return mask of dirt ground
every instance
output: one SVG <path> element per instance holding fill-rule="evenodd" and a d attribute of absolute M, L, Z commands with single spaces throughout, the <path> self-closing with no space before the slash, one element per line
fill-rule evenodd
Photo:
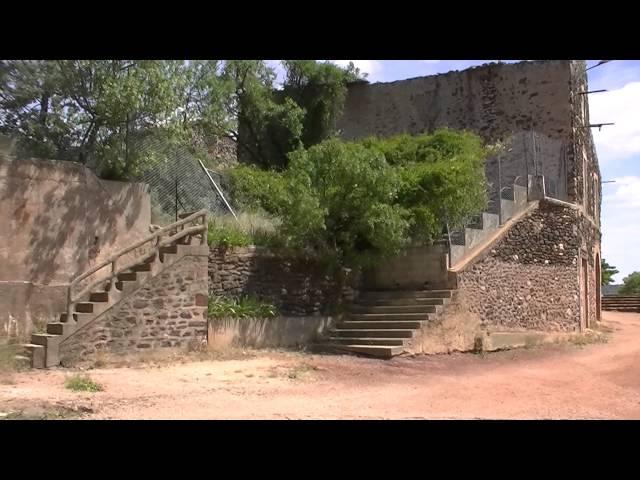
<path fill-rule="evenodd" d="M 65 379 L 77 372 L 69 370 L 34 371 L 15 373 L 0 380 L 0 418 L 179 419 L 640 419 L 640 314 L 603 312 L 604 326 L 610 332 L 608 342 L 585 345 L 567 344 L 485 354 L 457 354 L 395 359 L 384 361 L 347 356 L 321 355 L 287 352 L 258 352 L 228 360 L 213 360 L 133 368 L 100 368 L 84 372 L 105 389 L 97 393 L 74 392 L 64 388 Z"/>

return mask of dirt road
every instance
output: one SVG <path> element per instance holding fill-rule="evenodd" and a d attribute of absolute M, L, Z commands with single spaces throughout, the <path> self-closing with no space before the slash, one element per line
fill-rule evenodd
<path fill-rule="evenodd" d="M 6 418 L 18 409 L 58 408 L 67 411 L 66 416 L 99 419 L 388 419 L 430 418 L 553 419 L 640 419 L 640 314 L 604 312 L 604 325 L 612 329 L 607 343 L 582 346 L 564 345 L 480 355 L 461 354 L 381 361 L 347 356 L 313 355 L 294 353 L 266 353 L 248 359 L 196 362 L 155 367 L 94 369 L 88 372 L 91 378 L 104 386 L 104 391 L 95 393 L 75 393 L 63 388 L 68 371 L 34 371 L 17 374 L 0 386 L 0 410 Z"/>

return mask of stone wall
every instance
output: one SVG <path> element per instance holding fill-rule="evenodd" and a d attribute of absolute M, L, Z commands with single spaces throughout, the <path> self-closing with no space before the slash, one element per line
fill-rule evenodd
<path fill-rule="evenodd" d="M 0 232 L 0 335 L 15 335 L 26 339 L 34 326 L 53 320 L 62 312 L 53 309 L 64 302 L 65 286 L 75 276 L 135 241 L 149 235 L 150 213 L 150 201 L 146 185 L 100 180 L 84 166 L 70 162 L 44 160 L 0 158 L 0 220 L 3 226 Z"/>
<path fill-rule="evenodd" d="M 373 135 L 388 136 L 404 133 L 415 135 L 443 127 L 470 130 L 478 134 L 487 142 L 504 141 L 510 149 L 502 155 L 502 185 L 509 185 L 518 175 L 539 174 L 546 176 L 548 194 L 563 200 L 582 201 L 582 176 L 583 144 L 586 152 L 589 179 L 598 172 L 597 160 L 590 129 L 585 127 L 589 123 L 588 96 L 580 93 L 588 89 L 584 61 L 557 60 L 553 61 L 530 61 L 513 64 L 494 63 L 459 71 L 386 83 L 355 83 L 349 86 L 344 112 L 337 124 L 344 139 L 357 139 Z M 487 176 L 490 182 L 497 183 L 497 158 L 490 158 L 487 163 Z M 590 190 L 599 190 L 597 184 Z"/>
<path fill-rule="evenodd" d="M 541 330 L 572 331 L 580 328 L 580 290 L 578 265 L 581 236 L 578 226 L 582 213 L 568 205 L 562 205 L 548 201 L 541 201 L 539 207 L 517 223 L 494 247 L 485 257 L 457 275 L 459 290 L 469 307 L 470 311 L 478 316 L 486 327 L 493 330 Z"/>
<path fill-rule="evenodd" d="M 190 342 L 203 343 L 207 336 L 207 321 L 206 317 L 207 303 L 207 248 L 202 246 L 199 255 L 193 254 L 182 257 L 173 264 L 151 279 L 139 289 L 107 312 L 63 341 L 60 347 L 60 357 L 63 365 L 95 355 L 100 350 L 110 353 L 120 353 L 167 347 L 186 347 Z M 195 253 L 199 247 L 191 246 Z"/>
<path fill-rule="evenodd" d="M 274 254 L 265 249 L 249 247 L 229 249 L 212 248 L 209 257 L 209 293 L 213 296 L 229 296 L 236 297 L 246 295 L 256 296 L 274 304 L 282 315 L 297 316 L 317 315 L 331 313 L 339 305 L 352 299 L 355 295 L 360 280 L 359 275 L 348 273 L 344 276 L 334 275 L 320 262 L 311 259 L 291 258 Z"/>

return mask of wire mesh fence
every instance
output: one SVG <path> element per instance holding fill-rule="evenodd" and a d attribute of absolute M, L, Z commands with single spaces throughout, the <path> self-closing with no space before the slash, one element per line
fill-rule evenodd
<path fill-rule="evenodd" d="M 136 179 L 149 185 L 152 209 L 152 222 L 161 226 L 175 221 L 186 214 L 205 209 L 215 216 L 236 215 L 229 201 L 227 191 L 222 177 L 216 172 L 206 168 L 199 159 L 183 147 L 173 145 L 166 141 L 155 139 L 145 139 L 139 141 L 138 148 L 145 152 L 145 156 L 149 158 L 147 165 Z"/>
<path fill-rule="evenodd" d="M 567 154 L 566 142 L 552 138 L 534 130 L 526 130 L 515 133 L 506 139 L 500 152 L 487 159 L 486 166 L 486 175 L 489 186 L 490 209 L 497 210 L 499 206 L 499 198 L 508 198 L 513 195 L 513 184 L 526 186 L 530 176 L 544 175 L 545 187 L 547 196 L 563 200 L 568 199 Z"/>

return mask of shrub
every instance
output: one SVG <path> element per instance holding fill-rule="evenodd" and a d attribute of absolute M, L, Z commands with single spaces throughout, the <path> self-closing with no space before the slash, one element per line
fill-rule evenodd
<path fill-rule="evenodd" d="M 65 387 L 73 391 L 80 391 L 95 392 L 102 391 L 103 389 L 102 385 L 92 380 L 89 376 L 83 375 L 74 375 L 67 378 L 65 382 Z"/>
<path fill-rule="evenodd" d="M 263 171 L 253 167 L 236 167 L 228 172 L 235 198 L 246 207 L 261 209 L 283 220 L 278 230 L 281 245 L 298 250 L 311 251 L 325 258 L 335 258 L 338 263 L 349 266 L 367 265 L 383 257 L 396 254 L 409 240 L 431 242 L 439 236 L 446 221 L 453 227 L 460 226 L 486 206 L 487 196 L 484 162 L 490 151 L 475 134 L 442 129 L 430 135 L 411 136 L 403 135 L 385 139 L 370 138 L 357 142 L 346 142 L 333 138 L 306 149 L 299 149 L 289 154 L 289 167 L 283 172 Z"/>
<path fill-rule="evenodd" d="M 490 150 L 482 144 L 480 137 L 468 132 L 458 132 L 441 128 L 430 135 L 409 136 L 403 135 L 386 139 L 365 139 L 362 144 L 383 154 L 388 163 L 395 165 L 400 179 L 398 198 L 397 203 L 409 211 L 410 234 L 413 239 L 431 242 L 440 234 L 443 224 L 447 222 L 452 226 L 462 226 L 470 216 L 478 213 L 487 205 L 487 191 L 484 170 L 484 162 Z"/>
<path fill-rule="evenodd" d="M 286 174 L 291 195 L 286 212 L 283 216 L 283 228 L 286 235 L 297 239 L 298 243 L 312 246 L 317 252 L 333 251 L 342 264 L 366 264 L 375 258 L 396 253 L 404 243 L 408 230 L 407 212 L 404 208 L 394 205 L 398 192 L 399 178 L 379 152 L 356 143 L 347 143 L 333 138 L 306 150 L 298 150 L 290 155 L 290 167 Z"/>
<path fill-rule="evenodd" d="M 214 297 L 209 299 L 208 308 L 208 316 L 211 318 L 271 318 L 277 316 L 277 310 L 275 306 L 268 303 L 264 303 L 253 297 L 246 296 L 241 298 Z"/>
<path fill-rule="evenodd" d="M 208 242 L 210 246 L 219 246 L 227 248 L 231 247 L 255 245 L 275 247 L 283 243 L 278 234 L 277 229 L 280 222 L 276 219 L 263 214 L 249 213 L 240 213 L 237 219 L 231 216 L 225 216 L 215 217 L 209 222 L 208 237 Z"/>
<path fill-rule="evenodd" d="M 621 295 L 640 295 L 640 272 L 634 272 L 629 275 L 623 279 L 623 286 L 620 288 L 618 293 Z"/>

